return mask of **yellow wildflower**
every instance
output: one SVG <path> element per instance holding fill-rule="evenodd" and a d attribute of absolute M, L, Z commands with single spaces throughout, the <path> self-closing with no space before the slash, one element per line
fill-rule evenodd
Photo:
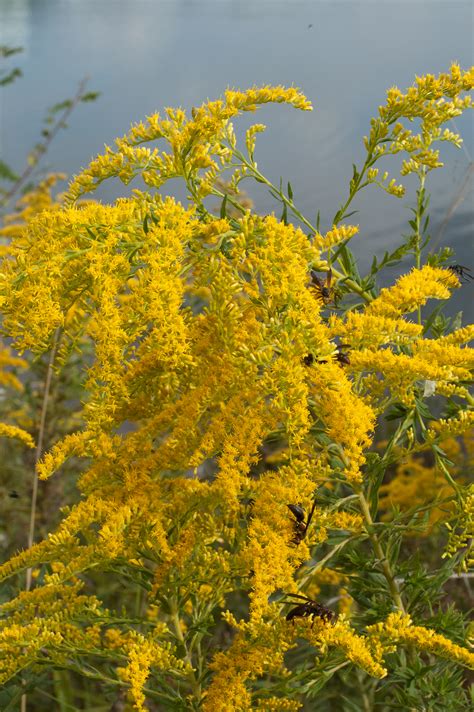
<path fill-rule="evenodd" d="M 414 626 L 410 617 L 400 612 L 396 612 L 389 615 L 385 621 L 369 627 L 368 631 L 370 635 L 378 637 L 388 646 L 401 644 L 412 645 L 421 652 L 428 652 L 474 669 L 474 654 L 432 630 L 421 626 Z"/>

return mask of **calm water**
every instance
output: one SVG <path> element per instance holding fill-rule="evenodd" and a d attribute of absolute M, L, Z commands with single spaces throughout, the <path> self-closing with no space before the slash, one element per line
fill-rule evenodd
<path fill-rule="evenodd" d="M 25 76 L 2 91 L 1 151 L 3 160 L 18 168 L 37 138 L 44 108 L 71 95 L 81 77 L 90 76 L 89 88 L 103 92 L 96 104 L 82 105 L 71 118 L 69 129 L 56 140 L 47 158 L 49 168 L 74 174 L 108 143 L 128 130 L 130 123 L 166 106 L 190 107 L 220 95 L 227 86 L 243 88 L 256 84 L 277 83 L 300 86 L 313 103 L 316 110 L 310 114 L 275 105 L 259 112 L 258 120 L 269 125 L 266 133 L 258 138 L 257 157 L 261 169 L 277 183 L 280 176 L 290 180 L 299 206 L 311 220 L 320 209 L 323 227 L 329 225 L 341 199 L 345 196 L 352 163 L 363 159 L 362 137 L 368 130 L 370 119 L 384 99 L 386 89 L 395 84 L 403 88 L 411 84 L 415 74 L 445 72 L 453 59 L 466 68 L 473 64 L 473 2 L 452 0 L 366 1 L 185 0 L 0 0 L 0 44 L 24 46 L 24 53 L 15 57 Z M 440 229 L 473 164 L 474 142 L 471 117 L 464 116 L 455 124 L 465 138 L 463 150 L 444 146 L 445 168 L 431 176 L 433 233 L 439 243 L 455 246 L 459 263 L 474 265 L 473 240 L 472 184 L 440 237 Z M 396 244 L 409 216 L 407 208 L 414 193 L 399 201 L 371 187 L 357 202 L 360 213 L 352 218 L 362 229 L 353 245 L 363 269 L 373 257 Z M 258 211 L 269 212 L 275 208 L 271 198 L 263 191 L 251 189 Z M 465 286 L 456 296 L 455 307 L 470 309 L 474 287 Z M 99 196 L 110 201 L 118 192 L 110 185 Z M 236 125 L 243 129 L 256 118 L 251 114 Z"/>

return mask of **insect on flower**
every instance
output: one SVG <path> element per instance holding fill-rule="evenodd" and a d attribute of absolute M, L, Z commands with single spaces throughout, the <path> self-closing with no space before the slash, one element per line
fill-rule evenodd
<path fill-rule="evenodd" d="M 294 535 L 292 542 L 297 545 L 305 538 L 309 526 L 316 506 L 316 501 L 315 499 L 310 512 L 305 522 L 305 511 L 303 507 L 299 505 L 289 504 L 287 506 L 295 517 L 294 522 Z"/>
<path fill-rule="evenodd" d="M 455 264 L 453 265 L 449 265 L 448 268 L 460 277 L 461 282 L 463 279 L 467 281 L 470 280 L 474 280 L 474 277 L 471 272 L 469 268 L 459 264 Z"/>
<path fill-rule="evenodd" d="M 290 593 L 291 594 L 285 594 L 285 596 L 301 599 L 305 603 L 299 603 L 287 613 L 286 618 L 287 621 L 291 621 L 298 617 L 312 617 L 312 625 L 314 625 L 314 620 L 316 616 L 326 622 L 333 622 L 337 616 L 335 612 L 312 599 L 302 595 Z"/>
<path fill-rule="evenodd" d="M 326 275 L 326 279 L 324 280 L 320 279 L 315 271 L 312 269 L 310 273 L 311 277 L 311 286 L 315 288 L 318 292 L 324 304 L 328 304 L 332 300 L 333 296 L 332 277 L 332 271 L 333 270 L 329 269 Z"/>
<path fill-rule="evenodd" d="M 344 349 L 350 348 L 350 344 L 339 344 L 337 347 L 337 353 L 335 358 L 339 363 L 342 366 L 351 364 L 348 354 L 344 351 L 341 350 Z"/>
<path fill-rule="evenodd" d="M 337 351 L 335 358 L 341 366 L 350 365 L 350 359 L 348 354 L 344 351 L 341 350 L 344 349 L 351 348 L 349 344 L 340 344 L 336 347 Z M 315 361 L 314 354 L 310 353 L 302 359 L 303 363 L 307 366 L 311 366 Z M 327 363 L 327 360 L 322 360 L 322 359 L 316 362 L 322 364 Z"/>

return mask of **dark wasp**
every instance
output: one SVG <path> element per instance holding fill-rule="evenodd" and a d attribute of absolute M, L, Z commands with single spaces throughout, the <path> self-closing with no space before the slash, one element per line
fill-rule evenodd
<path fill-rule="evenodd" d="M 301 594 L 285 593 L 285 596 L 301 599 L 305 603 L 299 603 L 287 613 L 286 618 L 287 622 L 293 620 L 298 617 L 312 617 L 312 625 L 314 625 L 314 620 L 316 616 L 325 622 L 331 622 L 335 620 L 337 616 L 335 612 L 312 599 L 302 595 Z"/>
<path fill-rule="evenodd" d="M 350 365 L 350 359 L 348 355 L 345 351 L 341 351 L 344 349 L 350 348 L 350 344 L 339 344 L 337 347 L 337 353 L 335 357 L 339 364 L 343 366 L 346 365 Z"/>
<path fill-rule="evenodd" d="M 294 524 L 294 535 L 292 542 L 297 545 L 305 538 L 309 526 L 316 506 L 316 499 L 314 501 L 310 512 L 305 522 L 305 509 L 300 505 L 288 504 L 287 506 L 295 517 Z"/>
<path fill-rule="evenodd" d="M 474 276 L 471 274 L 471 270 L 467 267 L 463 266 L 459 264 L 455 264 L 453 265 L 449 265 L 448 268 L 449 269 L 459 276 L 461 282 L 463 279 L 467 281 L 470 280 L 474 280 Z"/>
<path fill-rule="evenodd" d="M 335 348 L 337 348 L 337 352 L 335 356 L 336 361 L 342 366 L 346 365 L 350 365 L 350 359 L 348 355 L 345 351 L 341 351 L 344 349 L 350 348 L 350 344 L 340 344 Z M 306 366 L 311 366 L 315 362 L 315 358 L 313 354 L 310 353 L 301 359 Z M 327 363 L 327 360 L 320 360 L 316 362 L 322 364 Z"/>
<path fill-rule="evenodd" d="M 332 299 L 333 295 L 332 280 L 332 271 L 333 270 L 329 269 L 326 276 L 325 280 L 320 279 L 315 271 L 311 270 L 310 274 L 311 278 L 311 285 L 316 288 L 320 295 L 324 304 L 328 304 Z"/>

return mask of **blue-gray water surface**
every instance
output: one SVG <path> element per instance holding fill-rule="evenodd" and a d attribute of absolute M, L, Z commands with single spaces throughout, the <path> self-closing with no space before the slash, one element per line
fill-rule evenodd
<path fill-rule="evenodd" d="M 102 92 L 98 102 L 79 106 L 45 158 L 48 169 L 75 174 L 135 121 L 167 106 L 192 107 L 209 98 L 217 98 L 226 87 L 246 88 L 255 84 L 299 85 L 316 107 L 312 114 L 283 106 L 271 106 L 237 121 L 238 133 L 256 120 L 268 124 L 267 132 L 258 137 L 256 156 L 261 170 L 276 183 L 281 176 L 292 183 L 296 202 L 311 221 L 320 209 L 322 227 L 328 227 L 341 200 L 345 197 L 353 163 L 361 165 L 364 155 L 362 140 L 390 85 L 407 88 L 418 74 L 447 71 L 454 60 L 466 69 L 473 64 L 473 3 L 469 0 L 379 0 L 373 1 L 261 0 L 0 0 L 0 44 L 24 47 L 24 52 L 10 59 L 11 66 L 20 66 L 24 76 L 1 91 L 1 158 L 19 171 L 31 146 L 38 140 L 44 108 L 72 95 L 81 77 L 90 76 L 89 89 Z M 432 231 L 435 244 L 454 246 L 458 263 L 472 265 L 472 175 L 474 144 L 471 116 L 462 116 L 451 126 L 465 137 L 462 150 L 444 143 L 441 147 L 446 166 L 430 176 Z M 407 196 L 400 201 L 371 186 L 354 204 L 360 212 L 351 219 L 362 228 L 352 244 L 363 270 L 374 257 L 395 246 L 407 229 L 408 205 L 413 204 L 415 184 L 409 179 Z M 473 285 L 465 285 L 456 295 L 452 306 L 472 319 Z M 267 213 L 277 208 L 272 198 L 256 185 L 249 190 L 259 212 Z M 98 195 L 105 202 L 123 192 L 123 187 L 104 185 Z M 395 178 L 398 164 L 394 158 L 392 168 Z"/>

